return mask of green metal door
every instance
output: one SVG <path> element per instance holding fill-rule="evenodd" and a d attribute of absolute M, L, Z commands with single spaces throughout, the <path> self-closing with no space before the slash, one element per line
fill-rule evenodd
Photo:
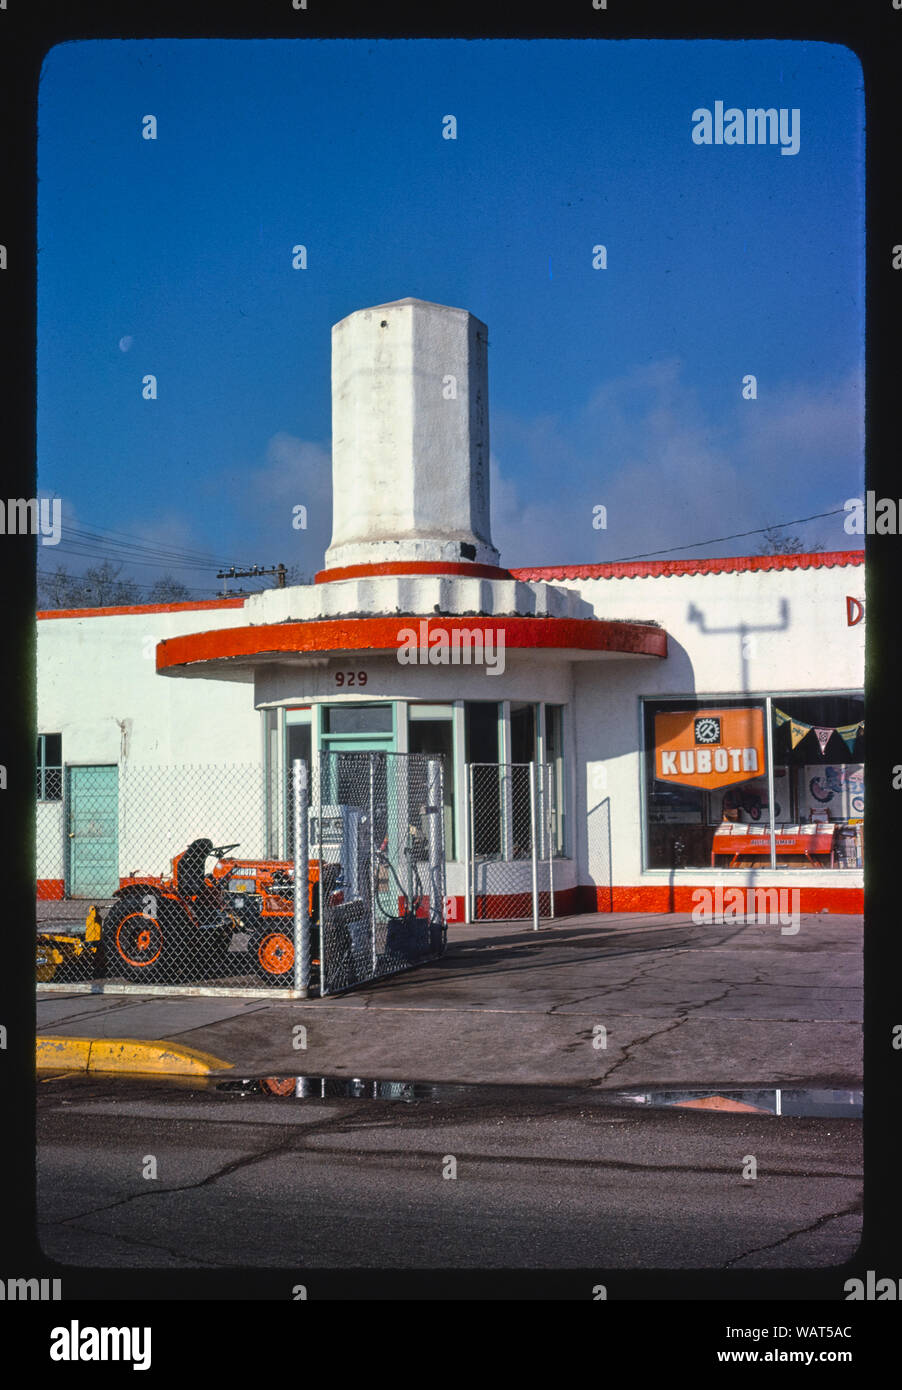
<path fill-rule="evenodd" d="M 108 898 L 119 886 L 118 845 L 118 766 L 72 766 L 67 769 L 68 851 L 67 895 L 72 898 Z"/>
<path fill-rule="evenodd" d="M 349 704 L 325 707 L 322 712 L 320 742 L 321 751 L 325 753 L 362 753 L 376 752 L 387 753 L 395 751 L 397 735 L 396 727 L 397 713 L 393 702 L 369 705 Z M 323 787 L 322 798 L 324 802 L 342 803 L 346 798 L 348 789 L 342 788 L 341 760 L 324 759 L 327 780 Z M 335 779 L 335 785 L 329 785 L 329 776 Z"/>
<path fill-rule="evenodd" d="M 339 758 L 324 757 L 321 762 L 322 789 L 321 794 L 323 803 L 361 808 L 373 817 L 372 836 L 377 847 L 383 846 L 393 862 L 401 863 L 399 828 L 406 820 L 399 814 L 397 777 L 388 777 L 387 758 L 378 756 L 370 761 L 354 758 Z M 396 703 L 381 702 L 369 705 L 354 703 L 324 706 L 321 717 L 320 748 L 324 754 L 393 754 L 397 745 L 398 707 Z"/>

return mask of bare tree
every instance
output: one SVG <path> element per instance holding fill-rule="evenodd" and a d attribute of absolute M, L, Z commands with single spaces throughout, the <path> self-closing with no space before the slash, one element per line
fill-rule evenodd
<path fill-rule="evenodd" d="M 166 573 L 151 586 L 148 603 L 169 603 L 189 600 L 192 596 L 187 586 Z"/>
<path fill-rule="evenodd" d="M 118 578 L 122 567 L 107 560 L 101 564 L 88 567 L 81 576 L 70 574 L 64 566 L 59 566 L 52 575 L 42 577 L 38 584 L 39 601 L 46 607 L 53 609 L 59 608 L 124 606 L 138 603 L 139 588 L 134 581 Z"/>
<path fill-rule="evenodd" d="M 138 600 L 139 592 L 137 584 L 133 581 L 120 579 L 121 564 L 114 566 L 111 561 L 107 560 L 100 565 L 92 566 L 85 570 L 82 580 L 90 606 L 103 607 L 135 604 Z"/>
<path fill-rule="evenodd" d="M 38 602 L 40 607 L 52 610 L 76 606 L 71 600 L 73 591 L 74 577 L 60 564 L 52 574 L 38 576 Z"/>
<path fill-rule="evenodd" d="M 313 583 L 313 575 L 309 574 L 298 565 L 294 564 L 286 567 L 285 581 L 286 587 L 310 584 Z M 277 582 L 274 576 L 273 583 Z"/>
<path fill-rule="evenodd" d="M 798 535 L 784 535 L 780 527 L 768 527 L 763 532 L 763 538 L 756 554 L 761 555 L 778 555 L 821 552 L 825 548 L 822 542 L 805 543 Z"/>

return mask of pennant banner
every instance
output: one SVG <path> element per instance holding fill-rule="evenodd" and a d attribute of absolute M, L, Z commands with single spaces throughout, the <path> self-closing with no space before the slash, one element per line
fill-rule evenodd
<path fill-rule="evenodd" d="M 834 732 L 840 735 L 851 753 L 854 749 L 855 742 L 866 726 L 863 720 L 848 725 L 831 727 L 830 728 L 813 726 L 794 719 L 784 711 L 774 706 L 773 710 L 776 726 L 780 727 L 788 722 L 790 726 L 791 746 L 793 750 L 812 730 L 816 733 L 822 757 L 827 745 Z"/>
<path fill-rule="evenodd" d="M 863 723 L 860 723 L 837 727 L 836 731 L 844 741 L 851 752 L 853 750 L 860 731 L 864 728 Z"/>
<path fill-rule="evenodd" d="M 795 720 L 790 719 L 790 728 L 791 746 L 794 750 L 800 742 L 811 732 L 812 726 Z"/>

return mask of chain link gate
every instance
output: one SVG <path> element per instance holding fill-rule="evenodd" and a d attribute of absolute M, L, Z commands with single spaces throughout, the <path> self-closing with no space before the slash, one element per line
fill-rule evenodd
<path fill-rule="evenodd" d="M 442 759 L 424 754 L 325 751 L 320 754 L 315 816 L 311 826 L 311 855 L 318 855 L 320 888 L 320 995 L 334 994 L 441 956 L 445 946 L 446 930 L 444 920 L 445 874 Z"/>
<path fill-rule="evenodd" d="M 304 998 L 311 989 L 330 995 L 437 957 L 445 950 L 445 879 L 442 759 L 425 754 L 323 753 L 309 768 L 297 759 L 288 775 L 290 813 L 282 856 L 268 854 L 267 807 L 261 769 L 256 765 L 67 767 L 60 800 L 45 802 L 37 827 L 37 981 L 45 989 L 170 994 L 246 994 L 278 992 Z"/>
<path fill-rule="evenodd" d="M 467 920 L 532 918 L 536 928 L 540 917 L 554 917 L 553 867 L 554 833 L 553 767 L 548 763 L 501 764 L 475 763 L 467 764 Z"/>
<path fill-rule="evenodd" d="M 36 840 L 37 981 L 45 988 L 184 994 L 242 994 L 295 989 L 298 930 L 292 861 L 266 856 L 266 805 L 259 764 L 141 766 L 66 766 L 60 801 L 40 803 Z"/>

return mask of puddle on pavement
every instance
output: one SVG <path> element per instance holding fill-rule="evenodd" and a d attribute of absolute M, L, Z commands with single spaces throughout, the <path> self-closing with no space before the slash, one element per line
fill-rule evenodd
<path fill-rule="evenodd" d="M 320 1099 L 343 1098 L 412 1101 L 427 1101 L 456 1098 L 471 1092 L 485 1090 L 483 1086 L 473 1086 L 357 1078 L 317 1077 L 300 1076 L 292 1077 L 272 1077 L 222 1081 L 215 1086 L 218 1091 L 250 1096 L 278 1097 L 300 1099 Z"/>
<path fill-rule="evenodd" d="M 618 1093 L 610 1096 L 611 1102 L 653 1108 L 667 1107 L 718 1112 L 760 1114 L 798 1118 L 806 1117 L 859 1119 L 863 1112 L 863 1090 L 857 1089 L 800 1088 L 752 1088 L 739 1090 L 708 1089 L 680 1090 L 649 1089 Z"/>
<path fill-rule="evenodd" d="M 235 1095 L 307 1100 L 340 1099 L 383 1100 L 409 1102 L 465 1100 L 539 1090 L 559 1094 L 564 1091 L 594 1105 L 641 1109 L 677 1108 L 719 1113 L 739 1113 L 798 1118 L 862 1118 L 863 1092 L 859 1089 L 798 1088 L 695 1089 L 642 1089 L 620 1092 L 587 1090 L 581 1087 L 551 1087 L 546 1084 L 533 1087 L 515 1087 L 484 1083 L 430 1083 L 413 1081 L 315 1076 L 271 1076 L 260 1078 L 232 1079 L 216 1082 L 216 1091 Z"/>

